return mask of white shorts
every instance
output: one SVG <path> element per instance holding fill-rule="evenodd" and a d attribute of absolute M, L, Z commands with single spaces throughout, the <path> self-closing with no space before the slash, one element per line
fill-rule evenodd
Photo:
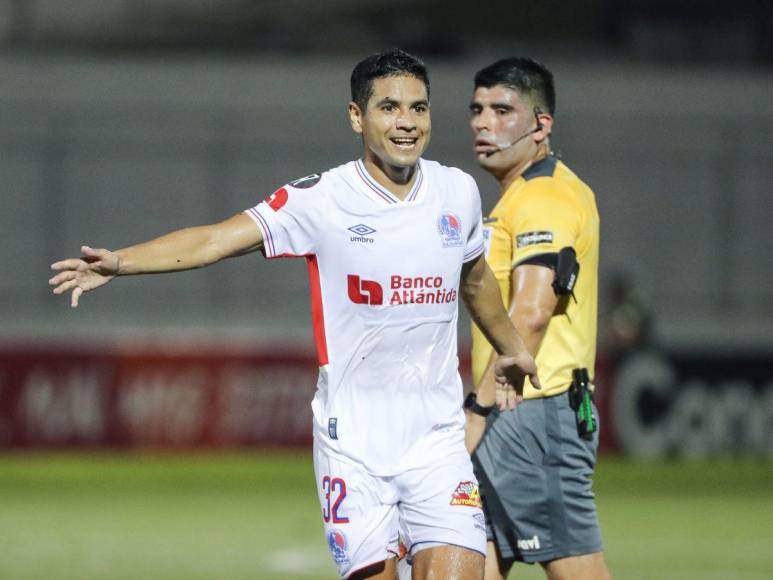
<path fill-rule="evenodd" d="M 339 456 L 321 450 L 315 444 L 314 453 L 315 472 L 327 543 L 341 578 L 347 578 L 356 571 L 398 555 L 400 539 L 407 549 L 409 558 L 422 549 L 439 545 L 453 545 L 476 551 L 485 556 L 486 548 L 485 524 L 478 487 L 470 458 L 463 445 L 453 453 L 430 458 L 424 466 L 389 477 L 374 477 L 358 465 L 341 460 Z"/>

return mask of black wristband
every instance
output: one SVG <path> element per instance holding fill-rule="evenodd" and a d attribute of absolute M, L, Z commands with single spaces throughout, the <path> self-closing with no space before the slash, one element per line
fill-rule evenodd
<path fill-rule="evenodd" d="M 475 392 L 470 392 L 466 397 L 464 403 L 464 408 L 472 413 L 476 414 L 483 417 L 487 417 L 493 410 L 496 405 L 493 405 L 485 407 L 477 403 L 477 396 Z"/>

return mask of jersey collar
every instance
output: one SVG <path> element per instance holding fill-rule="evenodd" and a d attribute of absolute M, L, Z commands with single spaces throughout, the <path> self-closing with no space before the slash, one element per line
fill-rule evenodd
<path fill-rule="evenodd" d="M 367 171 L 362 159 L 358 159 L 355 164 L 355 169 L 357 174 L 365 186 L 365 190 L 373 197 L 389 205 L 412 202 L 417 199 L 424 180 L 423 173 L 421 166 L 421 159 L 417 164 L 417 172 L 412 189 L 403 201 L 400 199 L 379 184 Z"/>

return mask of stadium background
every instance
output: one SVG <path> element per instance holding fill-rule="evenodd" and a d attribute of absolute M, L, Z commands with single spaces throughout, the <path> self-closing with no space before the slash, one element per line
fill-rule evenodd
<path fill-rule="evenodd" d="M 3 266 L 0 337 L 0 578 L 333 578 L 318 516 L 308 446 L 314 370 L 304 263 L 247 257 L 202 271 L 118 281 L 73 311 L 45 285 L 51 261 L 75 253 L 82 243 L 117 248 L 176 228 L 224 218 L 257 202 L 286 181 L 344 162 L 359 154 L 359 144 L 347 125 L 348 75 L 359 57 L 397 44 L 426 58 L 432 79 L 433 141 L 427 157 L 466 169 L 478 179 L 486 208 L 493 207 L 496 184 L 474 165 L 466 121 L 473 72 L 503 55 L 528 54 L 543 60 L 557 74 L 558 106 L 554 148 L 596 191 L 602 219 L 602 344 L 598 379 L 605 451 L 595 479 L 610 565 L 618 578 L 757 579 L 773 577 L 773 558 L 766 546 L 773 532 L 773 239 L 769 222 L 773 213 L 773 15 L 769 2 L 673 0 L 493 3 L 473 7 L 466 2 L 173 0 L 0 0 L 0 220 Z M 464 353 L 468 338 L 466 318 L 459 329 Z M 539 578 L 530 568 L 517 577 Z"/>

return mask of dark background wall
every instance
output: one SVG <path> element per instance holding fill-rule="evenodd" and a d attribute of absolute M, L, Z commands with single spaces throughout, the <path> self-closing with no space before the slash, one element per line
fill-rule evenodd
<path fill-rule="evenodd" d="M 773 345 L 773 237 L 769 226 L 773 172 L 773 89 L 770 4 L 766 2 L 714 2 L 620 1 L 505 3 L 479 7 L 460 2 L 160 1 L 0 1 L 0 226 L 3 230 L 0 338 L 48 337 L 183 336 L 244 338 L 253 341 L 308 336 L 307 290 L 303 263 L 266 263 L 259 257 L 242 258 L 199 272 L 119 281 L 107 290 L 87 297 L 75 313 L 47 289 L 48 263 L 76 252 L 82 243 L 115 248 L 188 225 L 222 219 L 253 204 L 287 181 L 358 157 L 361 146 L 348 127 L 345 114 L 350 69 L 364 54 L 398 44 L 427 59 L 433 83 L 433 143 L 426 157 L 464 168 L 478 179 L 486 209 L 494 206 L 496 183 L 476 167 L 468 148 L 467 107 L 474 70 L 503 55 L 524 54 L 543 60 L 556 74 L 559 101 L 553 147 L 596 190 L 603 223 L 602 285 L 618 272 L 627 272 L 653 313 L 660 342 L 678 346 L 707 345 L 740 349 Z"/>

